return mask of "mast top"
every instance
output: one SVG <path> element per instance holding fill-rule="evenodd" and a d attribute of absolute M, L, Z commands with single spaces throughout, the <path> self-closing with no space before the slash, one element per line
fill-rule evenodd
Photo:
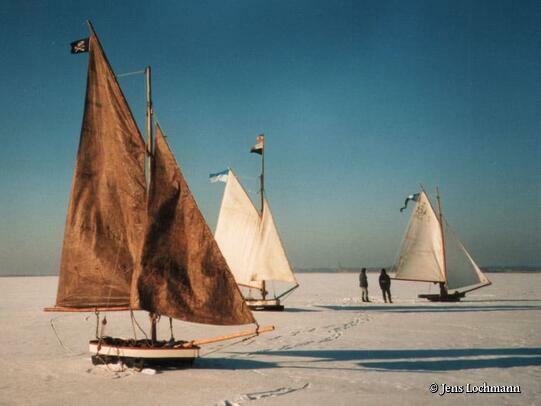
<path fill-rule="evenodd" d="M 86 23 L 88 27 L 92 34 L 95 34 L 95 31 L 93 26 L 90 20 L 87 20 Z"/>

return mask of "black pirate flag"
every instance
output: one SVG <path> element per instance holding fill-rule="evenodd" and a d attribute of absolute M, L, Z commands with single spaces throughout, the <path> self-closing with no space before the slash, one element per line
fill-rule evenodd
<path fill-rule="evenodd" d="M 69 45 L 71 45 L 71 53 L 74 54 L 83 53 L 88 52 L 89 48 L 89 38 L 85 38 L 73 42 Z"/>

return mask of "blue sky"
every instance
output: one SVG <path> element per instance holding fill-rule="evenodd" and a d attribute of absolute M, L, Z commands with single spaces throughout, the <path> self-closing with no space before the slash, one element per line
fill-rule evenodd
<path fill-rule="evenodd" d="M 292 264 L 298 267 L 333 266 L 384 266 L 394 262 L 409 215 L 398 212 L 404 198 L 422 184 L 430 191 L 440 186 L 444 214 L 474 258 L 482 265 L 541 265 L 541 28 L 541 3 L 531 1 L 170 1 L 150 2 L 72 1 L 38 2 L 7 0 L 0 10 L 0 48 L 2 59 L 0 178 L 0 274 L 55 273 L 58 267 L 67 204 L 81 125 L 88 55 L 69 55 L 69 42 L 89 35 L 84 21 L 91 19 L 116 74 L 152 67 L 155 111 L 210 227 L 216 224 L 223 184 L 208 184 L 208 174 L 232 166 L 256 199 L 259 157 L 248 153 L 258 133 L 266 133 L 266 184 L 269 201 Z M 130 76 L 119 79 L 139 123 L 144 121 L 144 76 Z"/>

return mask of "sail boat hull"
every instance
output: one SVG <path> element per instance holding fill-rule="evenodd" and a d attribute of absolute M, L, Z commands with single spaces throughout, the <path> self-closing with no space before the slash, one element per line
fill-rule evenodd
<path fill-rule="evenodd" d="M 459 302 L 461 299 L 465 297 L 465 293 L 461 292 L 453 292 L 455 293 L 445 295 L 435 294 L 420 294 L 419 293 L 418 298 L 426 299 L 432 302 Z"/>
<path fill-rule="evenodd" d="M 246 298 L 245 301 L 247 305 L 251 310 L 256 311 L 283 311 L 284 307 L 281 303 L 279 299 L 254 299 Z"/>
<path fill-rule="evenodd" d="M 137 367 L 141 368 L 149 366 L 158 367 L 177 366 L 188 366 L 192 365 L 195 359 L 199 357 L 199 347 L 195 346 L 187 348 L 176 348 L 173 346 L 164 347 L 165 342 L 158 343 L 158 345 L 148 346 L 134 345 L 127 341 L 114 339 L 110 342 L 102 342 L 101 344 L 96 340 L 89 341 L 89 350 L 92 355 L 92 363 L 96 365 L 112 363 L 122 363 L 129 367 Z"/>

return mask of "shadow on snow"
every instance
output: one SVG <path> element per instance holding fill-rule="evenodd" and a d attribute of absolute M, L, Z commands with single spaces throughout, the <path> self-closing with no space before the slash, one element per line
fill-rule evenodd
<path fill-rule="evenodd" d="M 288 313 L 289 312 L 295 313 L 298 312 L 321 312 L 321 310 L 319 309 L 300 308 L 291 308 L 285 307 L 283 311 L 284 312 Z"/>
<path fill-rule="evenodd" d="M 269 351 L 257 352 L 261 355 L 302 358 L 314 358 L 307 362 L 352 361 L 362 361 L 357 364 L 365 369 L 424 372 L 433 371 L 447 371 L 488 368 L 504 368 L 534 366 L 541 366 L 541 348 L 468 348 L 464 349 L 376 350 L 301 350 Z"/>
<path fill-rule="evenodd" d="M 238 358 L 206 358 L 202 357 L 195 361 L 194 366 L 197 369 L 231 370 L 248 370 L 257 369 L 276 368 L 280 366 L 277 363 Z"/>
<path fill-rule="evenodd" d="M 465 303 L 461 305 L 453 304 L 454 305 L 440 304 L 436 305 L 427 303 L 423 305 L 397 305 L 393 304 L 385 305 L 356 305 L 352 306 L 344 305 L 323 305 L 319 307 L 331 310 L 340 311 L 355 311 L 376 312 L 399 313 L 433 313 L 456 312 L 487 312 L 510 311 L 541 310 L 541 305 L 526 305 L 522 304 L 512 305 L 469 305 Z"/>

